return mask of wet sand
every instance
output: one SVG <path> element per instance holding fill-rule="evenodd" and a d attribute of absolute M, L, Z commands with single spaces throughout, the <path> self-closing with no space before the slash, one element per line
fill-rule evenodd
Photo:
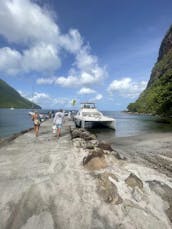
<path fill-rule="evenodd" d="M 121 153 L 123 155 L 131 162 L 140 163 L 142 164 L 158 170 L 163 173 L 164 173 L 169 176 L 172 177 L 172 133 L 170 132 L 168 133 L 154 133 L 128 137 L 123 137 L 115 138 L 112 145 L 114 149 Z"/>

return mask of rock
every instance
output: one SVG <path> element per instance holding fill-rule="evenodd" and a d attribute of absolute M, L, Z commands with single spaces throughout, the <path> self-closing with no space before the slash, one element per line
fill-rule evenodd
<path fill-rule="evenodd" d="M 95 145 L 90 142 L 89 141 L 86 145 L 86 149 L 94 149 L 95 146 L 93 146 Z"/>
<path fill-rule="evenodd" d="M 87 169 L 92 170 L 98 170 L 103 169 L 107 167 L 107 163 L 105 159 L 106 158 L 104 158 L 95 157 L 91 159 L 85 166 Z"/>
<path fill-rule="evenodd" d="M 106 150 L 112 152 L 110 151 L 114 151 L 113 150 L 110 144 L 109 144 L 102 142 L 98 144 L 98 147 L 102 149 L 102 150 Z"/>
<path fill-rule="evenodd" d="M 103 150 L 102 150 L 98 148 L 94 150 L 90 150 L 88 156 L 84 157 L 83 160 L 83 165 L 87 164 L 92 158 L 97 157 L 103 157 L 104 155 L 104 154 Z"/>
<path fill-rule="evenodd" d="M 77 148 L 86 148 L 86 144 L 85 140 L 84 140 L 81 138 L 76 138 L 74 139 L 73 140 L 73 145 Z"/>
<path fill-rule="evenodd" d="M 135 174 L 131 173 L 130 174 L 128 177 L 125 181 L 125 183 L 129 186 L 134 189 L 136 187 L 140 187 L 138 188 L 143 189 L 143 183 Z"/>
<path fill-rule="evenodd" d="M 114 174 L 110 173 L 106 173 L 109 174 L 108 178 L 113 184 L 115 180 L 116 181 L 118 182 L 118 179 Z"/>
<path fill-rule="evenodd" d="M 81 138 L 87 141 L 92 140 L 96 140 L 96 136 L 94 134 L 90 134 L 87 130 L 83 129 L 75 128 L 77 129 L 75 129 L 71 131 L 72 139 L 77 138 Z"/>
<path fill-rule="evenodd" d="M 98 175 L 98 193 L 99 193 L 102 198 L 103 196 L 104 201 L 108 203 L 119 204 L 121 204 L 123 201 L 121 197 L 119 196 L 118 191 L 116 185 L 109 180 L 109 177 L 111 177 L 116 180 L 116 176 L 115 178 L 114 174 L 106 173 L 107 172 Z"/>
<path fill-rule="evenodd" d="M 75 138 L 80 138 L 81 130 L 76 128 L 77 129 L 72 130 L 71 135 L 72 135 L 72 139 Z"/>
<path fill-rule="evenodd" d="M 96 136 L 94 134 L 86 133 L 82 133 L 81 135 L 81 139 L 82 137 L 85 141 L 96 140 Z"/>
<path fill-rule="evenodd" d="M 116 159 L 121 160 L 127 160 L 125 156 L 124 156 L 118 152 L 116 151 L 112 151 L 112 153 L 115 157 Z"/>
<path fill-rule="evenodd" d="M 147 184 L 148 182 L 150 188 L 163 199 L 163 200 L 168 202 L 169 207 L 167 208 L 166 213 L 171 222 L 172 222 L 172 188 L 171 188 L 167 185 L 164 183 L 160 182 L 156 180 L 152 180 L 154 181 L 147 181 Z"/>
<path fill-rule="evenodd" d="M 111 154 L 111 152 L 107 150 L 103 150 L 104 154 L 109 155 Z"/>
<path fill-rule="evenodd" d="M 97 147 L 99 142 L 96 138 L 96 140 L 90 140 L 89 143 L 90 143 L 96 147 Z"/>
<path fill-rule="evenodd" d="M 78 137 L 77 139 L 73 139 L 73 144 L 76 148 L 80 148 L 81 147 L 81 143 Z"/>
<path fill-rule="evenodd" d="M 135 201 L 140 202 L 143 198 L 143 194 L 140 189 L 136 186 L 133 190 L 132 193 L 132 197 L 133 197 Z"/>
<path fill-rule="evenodd" d="M 128 223 L 126 227 L 126 228 L 141 229 L 170 229 L 170 227 L 167 227 L 167 225 L 155 215 L 148 212 L 146 208 L 142 208 L 137 206 L 138 205 L 133 206 L 130 204 L 129 206 L 128 204 L 126 205 L 124 204 L 125 213 L 123 213 L 127 216 L 125 217 L 129 217 L 130 221 L 131 223 L 132 221 L 132 226 L 130 227 Z"/>

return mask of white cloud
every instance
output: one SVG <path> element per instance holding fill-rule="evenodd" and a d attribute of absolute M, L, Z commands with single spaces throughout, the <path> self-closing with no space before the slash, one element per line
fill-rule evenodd
<path fill-rule="evenodd" d="M 101 100 L 103 98 L 102 94 L 97 94 L 95 98 L 93 99 L 97 100 Z"/>
<path fill-rule="evenodd" d="M 59 38 L 59 45 L 69 52 L 73 53 L 77 53 L 81 48 L 83 44 L 83 41 L 81 36 L 77 29 L 71 29 L 68 34 L 61 35 Z"/>
<path fill-rule="evenodd" d="M 17 90 L 18 92 L 21 96 L 26 98 L 27 96 L 26 95 L 23 91 L 19 90 Z"/>
<path fill-rule="evenodd" d="M 36 84 L 48 85 L 46 84 L 53 85 L 51 84 L 58 85 L 59 85 L 63 87 L 68 87 L 77 86 L 75 85 L 79 86 L 80 84 L 80 82 L 79 82 L 77 77 L 71 76 L 69 76 L 66 78 L 62 76 L 58 77 L 54 77 L 46 78 L 38 78 L 36 82 L 38 83 Z"/>
<path fill-rule="evenodd" d="M 92 94 L 96 93 L 96 91 L 92 89 L 88 88 L 81 88 L 78 92 L 78 94 L 82 95 L 83 94 Z"/>
<path fill-rule="evenodd" d="M 58 85 L 59 85 L 63 87 L 69 87 L 78 86 L 80 83 L 77 77 L 73 76 L 69 76 L 66 78 L 62 76 L 61 77 L 57 77 L 54 81 L 55 84 Z"/>
<path fill-rule="evenodd" d="M 44 93 L 35 92 L 31 98 L 29 98 L 30 100 L 34 102 L 39 104 L 41 102 L 46 100 L 47 102 L 47 100 L 50 101 L 51 99 L 51 98 L 48 94 Z"/>
<path fill-rule="evenodd" d="M 57 79 L 54 77 L 50 77 L 52 78 L 38 78 L 36 82 L 38 83 L 36 84 L 48 84 L 46 85 L 50 84 L 49 85 L 54 84 L 54 81 Z"/>
<path fill-rule="evenodd" d="M 83 71 L 89 71 L 91 67 L 95 67 L 96 66 L 98 61 L 97 62 L 97 57 L 90 54 L 89 52 L 89 48 L 88 46 L 84 46 L 82 49 L 81 48 L 77 54 L 76 59 L 76 66 Z"/>
<path fill-rule="evenodd" d="M 32 1 L 28 0 L 0 0 L 0 34 L 9 40 L 8 41 L 17 43 L 21 42 L 26 44 L 36 42 L 56 43 L 59 34 L 59 30 L 58 25 L 54 23 L 53 19 L 47 10 L 44 9 Z"/>
<path fill-rule="evenodd" d="M 98 83 L 98 84 L 102 83 L 102 82 L 105 78 L 107 75 L 107 74 L 106 70 L 102 68 L 97 65 L 93 66 L 92 65 L 92 69 L 91 67 L 88 71 L 82 71 L 81 74 L 80 79 L 79 79 L 81 83 L 81 85 L 92 85 Z"/>
<path fill-rule="evenodd" d="M 30 49 L 26 50 L 21 53 L 8 47 L 2 48 L 0 50 L 0 71 L 10 75 L 14 75 L 20 72 L 41 71 L 51 71 L 56 69 L 61 65 L 60 60 L 58 57 L 56 49 L 53 46 L 41 43 L 39 45 L 35 46 Z"/>
<path fill-rule="evenodd" d="M 28 50 L 25 50 L 23 55 L 22 66 L 24 71 L 30 71 L 32 70 L 36 71 L 53 70 L 58 69 L 61 63 L 59 57 L 58 57 L 56 48 L 50 44 L 40 43 L 39 45 L 35 46 Z"/>
<path fill-rule="evenodd" d="M 46 93 L 35 92 L 32 97 L 28 97 L 24 96 L 24 94 L 22 93 L 24 97 L 25 97 L 31 101 L 32 101 L 37 104 L 41 106 L 43 108 L 47 108 L 56 109 L 60 107 L 66 107 L 66 108 L 71 106 L 71 99 L 62 97 L 58 98 L 55 98 Z"/>
<path fill-rule="evenodd" d="M 38 72 L 47 71 L 53 71 L 60 67 L 61 62 L 59 56 L 59 49 L 58 40 L 60 43 L 60 34 L 58 26 L 54 21 L 51 15 L 47 10 L 42 8 L 37 4 L 29 0 L 5 0 L 7 1 L 0 0 L 0 35 L 2 35 L 10 42 L 16 43 L 21 45 L 23 42 L 25 49 L 20 51 L 12 49 L 8 47 L 0 49 L 1 56 L 3 60 L 0 65 L 0 71 L 9 74 L 16 74 L 21 72 L 40 71 Z"/>
<path fill-rule="evenodd" d="M 76 56 L 76 60 L 74 66 L 69 70 L 69 74 L 68 76 L 64 76 L 47 78 L 41 78 L 37 80 L 38 85 L 39 84 L 54 84 L 59 85 L 63 87 L 81 87 L 90 86 L 96 84 L 100 84 L 107 76 L 107 74 L 106 69 L 99 66 L 97 57 L 90 54 L 89 51 L 88 47 L 84 46 L 82 46 Z"/>
<path fill-rule="evenodd" d="M 21 55 L 18 51 L 11 49 L 7 47 L 5 47 L 0 49 L 0 71 L 6 72 L 8 74 L 15 74 L 17 73 L 19 68 L 20 68 L 22 56 Z"/>
<path fill-rule="evenodd" d="M 130 78 L 124 78 L 120 80 L 116 80 L 112 81 L 107 90 L 108 90 L 109 93 L 113 94 L 114 92 L 118 92 L 121 96 L 131 98 L 136 98 L 145 88 L 147 84 L 147 82 L 146 81 L 136 82 L 134 81 Z"/>
<path fill-rule="evenodd" d="M 61 33 L 59 28 L 52 15 L 49 11 L 30 0 L 0 0 L 0 35 L 4 36 L 5 39 L 8 40 L 9 44 L 14 43 L 18 44 L 24 49 L 19 51 L 8 47 L 7 50 L 0 50 L 1 55 L 4 60 L 0 65 L 0 71 L 9 74 L 14 74 L 33 71 L 40 72 L 49 71 L 51 74 L 61 66 L 61 59 L 60 57 L 62 52 L 66 52 L 73 55 L 74 61 L 67 74 L 64 76 L 42 80 L 44 79 L 38 79 L 37 83 L 52 84 L 59 85 L 64 87 L 87 86 L 97 83 L 99 83 L 103 81 L 107 74 L 105 69 L 99 66 L 97 57 L 91 54 L 91 49 L 86 43 L 85 45 L 82 37 L 77 29 L 70 29 L 68 33 L 64 34 Z"/>
<path fill-rule="evenodd" d="M 105 70 L 99 67 L 95 67 L 95 69 L 90 69 L 90 72 L 84 72 L 86 71 L 80 72 L 75 71 L 76 75 L 70 75 L 66 77 L 62 76 L 58 77 L 42 78 L 38 78 L 37 81 L 38 84 L 52 84 L 59 85 L 63 87 L 75 87 L 90 86 L 95 84 L 99 84 L 103 81 L 107 74 Z"/>
<path fill-rule="evenodd" d="M 106 70 L 98 66 L 94 66 L 88 71 L 80 71 L 74 70 L 70 71 L 72 74 L 66 77 L 62 76 L 58 77 L 42 78 L 37 79 L 37 83 L 40 84 L 52 84 L 59 85 L 63 87 L 80 87 L 89 86 L 102 83 L 102 82 L 105 78 L 107 75 L 107 74 Z"/>

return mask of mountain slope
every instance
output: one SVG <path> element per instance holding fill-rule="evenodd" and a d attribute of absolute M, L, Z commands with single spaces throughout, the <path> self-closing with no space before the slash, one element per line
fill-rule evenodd
<path fill-rule="evenodd" d="M 142 92 L 138 99 L 135 103 L 130 103 L 128 106 L 128 110 L 133 112 L 157 114 L 163 116 L 172 116 L 172 26 L 171 26 L 164 38 L 160 46 L 158 59 L 155 65 L 152 70 L 151 76 L 146 89 Z"/>
<path fill-rule="evenodd" d="M 41 108 L 41 107 L 35 104 L 21 96 L 15 89 L 10 86 L 4 81 L 1 78 L 0 81 L 0 108 L 8 108 L 12 107 L 17 108 L 37 108 L 37 109 Z"/>

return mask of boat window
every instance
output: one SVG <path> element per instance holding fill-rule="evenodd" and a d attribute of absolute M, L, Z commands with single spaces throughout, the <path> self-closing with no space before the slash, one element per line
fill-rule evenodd
<path fill-rule="evenodd" d="M 82 107 L 86 108 L 90 108 L 90 105 L 84 104 L 84 106 Z"/>
<path fill-rule="evenodd" d="M 84 104 L 83 105 L 82 103 L 81 108 L 92 109 L 96 108 L 95 107 L 95 104 L 93 103 L 87 103 L 89 104 L 86 103 Z"/>
<path fill-rule="evenodd" d="M 82 115 L 85 116 L 101 116 L 101 114 L 97 112 L 82 112 Z"/>

